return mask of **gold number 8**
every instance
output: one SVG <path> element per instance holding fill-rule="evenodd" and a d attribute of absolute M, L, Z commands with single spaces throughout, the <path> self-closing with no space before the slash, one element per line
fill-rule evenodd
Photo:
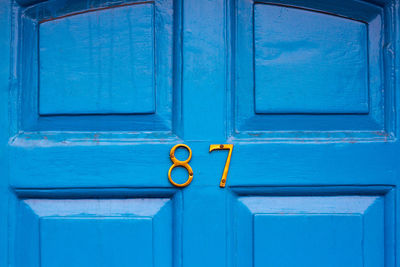
<path fill-rule="evenodd" d="M 192 155 L 192 151 L 191 151 L 190 147 L 184 144 L 176 144 L 170 151 L 170 158 L 173 163 L 173 164 L 170 168 L 168 174 L 168 178 L 171 184 L 178 187 L 185 187 L 190 184 L 193 178 L 193 171 L 190 165 L 188 164 L 191 159 Z M 171 173 L 174 168 L 179 166 L 184 167 L 188 172 L 189 176 L 186 182 L 179 184 L 173 181 L 172 176 L 171 178 Z M 175 156 L 175 152 L 177 148 L 182 147 L 183 147 L 187 149 L 189 153 L 189 155 L 187 159 L 183 161 L 178 160 Z"/>

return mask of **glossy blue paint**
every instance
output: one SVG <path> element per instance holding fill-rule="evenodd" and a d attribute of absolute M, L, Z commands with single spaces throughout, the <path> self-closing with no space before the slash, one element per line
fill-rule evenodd
<path fill-rule="evenodd" d="M 17 266 L 79 266 L 83 264 L 89 266 L 130 266 L 134 264 L 142 266 L 172 266 L 173 257 L 171 244 L 173 231 L 172 220 L 179 224 L 179 218 L 174 218 L 172 211 L 172 201 L 176 204 L 178 195 L 174 199 L 166 198 L 144 198 L 138 199 L 135 192 L 127 191 L 124 199 L 29 199 L 22 201 L 18 204 L 19 216 L 17 223 L 19 228 L 29 230 L 18 233 L 16 243 L 24 257 L 17 257 L 16 262 Z M 58 192 L 58 196 L 72 197 L 65 192 Z M 163 193 L 165 197 L 172 195 Z M 121 193 L 115 195 L 121 198 Z M 40 248 L 36 244 L 40 242 Z"/>
<path fill-rule="evenodd" d="M 232 204 L 230 212 L 230 226 L 234 229 L 242 228 L 242 231 L 233 232 L 231 250 L 237 254 L 236 260 L 237 266 L 321 266 L 322 262 L 324 266 L 386 266 L 385 261 L 396 267 L 388 255 L 394 252 L 391 234 L 394 229 L 392 224 L 387 222 L 392 220 L 395 212 L 392 205 L 395 198 L 393 194 L 394 188 L 382 186 L 346 186 L 344 187 L 283 187 L 233 188 Z M 253 239 L 247 237 L 252 235 Z"/>
<path fill-rule="evenodd" d="M 368 80 L 367 25 L 361 22 L 342 18 L 335 16 L 293 8 L 263 4 L 254 4 L 254 19 L 255 109 L 256 113 L 368 113 Z"/>
<path fill-rule="evenodd" d="M 322 266 L 362 266 L 366 265 L 375 266 L 383 266 L 384 260 L 384 198 L 380 196 L 273 196 L 249 196 L 237 198 L 237 207 L 233 215 L 237 227 L 243 226 L 243 233 L 236 234 L 238 240 L 236 249 L 240 266 L 265 266 Z M 254 244 L 248 243 L 252 240 L 245 236 L 253 235 Z M 254 260 L 250 253 L 254 253 Z"/>
<path fill-rule="evenodd" d="M 322 214 L 318 215 L 274 215 L 258 214 L 254 216 L 254 266 L 359 266 L 363 266 L 363 228 L 362 217 L 357 214 L 353 215 L 326 215 Z M 374 253 L 379 254 L 382 263 L 383 257 L 382 249 Z"/>
<path fill-rule="evenodd" d="M 128 217 L 112 218 L 103 217 L 101 218 L 84 218 L 45 218 L 40 220 L 41 266 L 78 266 L 82 265 L 91 266 L 132 266 L 133 264 L 139 266 L 151 266 L 153 257 L 152 236 L 152 222 L 150 218 L 137 219 Z M 58 247 L 58 251 L 53 249 Z"/>
<path fill-rule="evenodd" d="M 143 266 L 153 266 L 153 261 L 156 266 L 172 266 L 172 223 L 173 217 L 171 200 L 167 198 L 157 198 L 129 199 L 76 199 L 72 200 L 58 199 L 49 200 L 37 199 L 27 199 L 18 204 L 22 216 L 19 221 L 20 228 L 39 227 L 39 234 L 35 231 L 26 233 L 17 240 L 17 244 L 26 256 L 17 259 L 22 267 L 37 264 L 44 266 L 130 266 L 134 265 Z M 25 243 L 26 239 L 41 243 L 37 254 L 34 242 L 31 248 Z"/>
<path fill-rule="evenodd" d="M 155 113 L 154 62 L 154 3 L 143 3 L 97 10 L 80 14 L 70 14 L 66 17 L 48 21 L 44 21 L 39 24 L 39 56 L 40 60 L 39 103 L 39 111 L 40 115 L 59 114 L 106 114 L 129 113 Z"/>
<path fill-rule="evenodd" d="M 16 112 L 21 113 L 20 126 L 25 131 L 125 131 L 139 133 L 157 132 L 158 136 L 169 137 L 174 136 L 172 129 L 179 118 L 179 109 L 172 115 L 175 101 L 179 93 L 179 88 L 173 86 L 173 54 L 175 43 L 173 1 L 99 1 L 91 3 L 84 1 L 70 1 L 65 2 L 44 3 L 18 9 L 18 17 L 15 22 L 21 33 L 15 32 L 20 51 L 17 58 L 21 76 L 20 83 L 24 93 L 19 92 L 13 100 L 19 102 Z M 101 18 L 104 24 L 98 24 L 98 28 L 89 26 L 90 20 Z M 64 40 L 66 34 L 60 35 L 57 31 L 68 32 L 68 41 Z M 90 39 L 96 45 L 89 48 Z M 63 49 L 64 53 L 57 53 L 57 49 Z M 124 50 L 116 49 L 123 46 Z"/>
<path fill-rule="evenodd" d="M 163 266 L 186 267 L 222 266 L 231 267 L 262 266 L 399 266 L 400 247 L 398 243 L 399 170 L 398 112 L 399 26 L 399 4 L 397 0 L 352 1 L 286 0 L 267 1 L 235 0 L 76 1 L 72 0 L 39 1 L 19 0 L 0 4 L 0 121 L 6 130 L 0 132 L 0 266 Z M 111 35 L 128 52 L 129 35 L 125 21 L 138 31 L 152 32 L 154 41 L 140 35 L 153 45 L 154 61 L 138 60 L 131 67 L 147 71 L 153 63 L 153 95 L 145 97 L 150 91 L 140 91 L 144 100 L 126 96 L 136 93 L 126 73 L 131 66 L 115 67 L 107 63 L 112 53 L 95 57 L 105 63 L 104 73 L 86 66 L 84 60 L 75 66 L 76 57 L 85 58 L 89 52 L 111 51 Z M 177 143 L 186 143 L 192 150 L 193 182 L 185 189 L 174 188 L 168 181 L 167 174 L 170 165 L 169 150 Z M 315 53 L 350 52 L 328 62 L 327 68 L 317 68 L 314 74 L 295 64 L 301 59 L 301 44 L 311 40 L 317 43 Z M 285 39 L 297 41 L 292 64 L 263 57 L 268 41 L 287 55 Z M 208 154 L 209 144 L 232 143 L 234 147 L 226 188 L 218 188 L 228 151 Z M 64 36 L 100 38 L 105 35 L 104 47 L 81 47 L 83 39 L 62 41 Z M 90 86 L 88 78 L 69 73 L 74 66 L 86 73 L 97 73 L 92 80 L 105 87 Z M 71 77 L 80 79 L 74 87 L 82 89 L 77 96 L 64 99 Z M 298 90 L 275 90 L 276 101 L 269 99 L 271 83 L 279 86 L 291 83 Z M 101 31 L 93 33 L 86 22 L 96 15 L 101 21 Z M 91 98 L 91 92 L 107 92 L 106 84 L 121 85 L 112 90 L 116 98 L 101 94 Z M 48 109 L 41 112 L 41 93 L 49 93 Z M 45 79 L 52 85 L 42 90 L 43 76 L 53 72 L 57 80 Z M 295 103 L 282 100 L 291 93 L 293 102 L 305 97 L 311 99 L 295 107 Z M 279 77 L 284 69 L 290 79 L 265 82 L 268 77 Z M 60 57 L 51 68 L 51 59 L 42 56 L 44 46 L 49 56 Z M 302 73 L 307 82 L 318 86 L 309 87 L 296 82 Z M 55 52 L 57 46 L 73 49 L 64 55 Z M 176 179 L 184 179 L 188 173 L 177 168 Z M 340 75 L 329 80 L 320 77 L 337 71 Z M 123 51 L 118 50 L 116 60 L 124 62 Z M 348 66 L 353 59 L 354 67 L 343 72 L 340 66 Z M 325 41 L 316 32 L 326 28 Z M 291 16 L 278 16 L 277 11 L 290 12 Z M 132 15 L 139 10 L 143 16 L 138 19 Z M 153 114 L 147 101 L 154 101 Z M 150 75 L 141 75 L 145 84 Z M 269 64 L 274 64 L 274 68 L 263 70 Z M 131 17 L 113 16 L 114 12 Z M 114 81 L 116 74 L 125 79 Z M 260 88 L 257 81 L 260 76 L 263 84 Z M 339 97 L 331 93 L 343 90 Z"/>
<path fill-rule="evenodd" d="M 8 161 L 4 159 L 8 158 L 8 150 L 5 145 L 9 137 L 9 117 L 7 116 L 9 108 L 8 104 L 10 89 L 10 68 L 11 64 L 10 57 L 12 49 L 11 42 L 11 19 L 12 13 L 10 1 L 1 1 L 0 10 L 0 46 L 2 51 L 0 54 L 0 125 L 2 125 L 2 129 L 0 132 L 0 210 L 0 266 L 8 266 L 8 257 L 9 245 L 8 240 L 9 236 L 8 217 L 8 212 L 10 200 L 10 193 L 8 181 Z"/>
<path fill-rule="evenodd" d="M 231 130 L 232 135 L 241 139 L 255 136 L 271 139 L 286 139 L 314 137 L 332 139 L 382 139 L 392 135 L 391 117 L 393 113 L 392 105 L 393 81 L 387 76 L 393 69 L 393 54 L 387 52 L 386 45 L 395 42 L 394 35 L 389 33 L 393 23 L 391 16 L 384 13 L 388 11 L 384 7 L 361 1 L 340 1 L 336 3 L 323 1 L 268 1 L 237 0 L 233 33 L 234 79 L 232 120 Z M 289 50 L 292 43 L 295 48 Z M 280 53 L 280 57 L 275 56 Z"/>

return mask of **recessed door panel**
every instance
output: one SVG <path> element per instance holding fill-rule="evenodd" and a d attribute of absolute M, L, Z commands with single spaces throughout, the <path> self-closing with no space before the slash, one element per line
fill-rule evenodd
<path fill-rule="evenodd" d="M 89 4 L 84 1 L 70 3 L 65 5 L 57 1 L 38 5 L 32 5 L 21 9 L 20 30 L 17 34 L 21 49 L 18 60 L 21 65 L 21 81 L 18 95 L 15 95 L 21 120 L 19 127 L 25 131 L 67 131 L 71 133 L 85 131 L 113 131 L 128 132 L 153 136 L 153 132 L 173 135 L 172 122 L 180 116 L 179 108 L 173 111 L 173 100 L 180 95 L 179 86 L 172 85 L 175 77 L 173 58 L 175 48 L 174 13 L 174 1 L 141 1 L 131 0 L 123 2 L 113 1 L 109 2 L 101 1 Z"/>
<path fill-rule="evenodd" d="M 367 24 L 362 22 L 326 14 L 287 7 L 262 4 L 254 4 L 254 26 L 255 98 L 255 113 L 369 113 L 368 86 L 368 45 Z"/>
<path fill-rule="evenodd" d="M 292 188 L 293 196 L 260 196 L 258 192 L 253 196 L 237 197 L 233 214 L 234 229 L 237 229 L 233 239 L 238 241 L 234 243 L 235 255 L 234 259 L 236 266 L 359 266 L 385 266 L 385 232 L 389 229 L 387 223 L 385 229 L 385 219 L 390 217 L 385 212 L 385 196 L 340 195 L 340 193 L 334 196 L 300 196 L 301 188 Z"/>
<path fill-rule="evenodd" d="M 46 218 L 40 219 L 40 242 L 41 266 L 45 267 L 58 266 L 131 266 L 133 262 L 139 266 L 153 266 L 152 261 L 153 257 L 152 252 L 152 220 L 149 218 L 129 218 L 124 217 L 118 218 L 109 217 L 91 218 L 79 217 L 77 218 Z"/>
<path fill-rule="evenodd" d="M 381 139 L 380 135 L 389 136 L 392 128 L 386 121 L 391 117 L 390 105 L 393 95 L 392 84 L 385 78 L 391 71 L 391 55 L 384 52 L 386 44 L 391 43 L 392 35 L 386 33 L 391 24 L 387 19 L 385 8 L 379 5 L 355 1 L 341 2 L 337 4 L 314 1 L 295 1 L 285 0 L 273 2 L 269 1 L 236 0 L 234 27 L 233 51 L 235 68 L 232 94 L 234 102 L 233 108 L 232 136 L 243 139 L 311 139 L 315 137 L 327 139 Z"/>
<path fill-rule="evenodd" d="M 363 267 L 363 223 L 361 215 L 357 214 L 352 215 L 346 214 L 311 214 L 307 215 L 289 214 L 284 214 L 280 215 L 276 214 L 254 214 L 254 266 L 346 266 Z"/>
<path fill-rule="evenodd" d="M 40 70 L 39 111 L 41 115 L 60 114 L 104 114 L 155 113 L 154 46 L 154 3 L 142 3 L 91 11 L 83 13 L 73 14 L 53 20 L 39 22 L 39 64 Z"/>
<path fill-rule="evenodd" d="M 167 198 L 129 198 L 125 199 L 33 199 L 19 200 L 17 212 L 16 243 L 16 255 L 26 255 L 15 259 L 17 266 L 40 266 L 44 267 L 61 266 L 172 266 L 174 242 L 179 241 L 174 236 L 172 199 Z"/>

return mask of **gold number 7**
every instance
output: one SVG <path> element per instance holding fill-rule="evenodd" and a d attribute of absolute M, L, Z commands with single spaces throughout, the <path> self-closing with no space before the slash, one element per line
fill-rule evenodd
<path fill-rule="evenodd" d="M 221 188 L 225 187 L 226 182 L 230 164 L 231 156 L 232 156 L 233 144 L 211 144 L 210 147 L 209 152 L 211 152 L 215 150 L 229 150 L 228 156 L 226 161 L 222 177 L 220 182 L 220 186 Z"/>

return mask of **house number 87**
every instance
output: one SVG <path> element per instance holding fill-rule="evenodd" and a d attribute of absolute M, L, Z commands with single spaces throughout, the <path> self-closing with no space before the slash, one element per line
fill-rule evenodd
<path fill-rule="evenodd" d="M 168 178 L 171 184 L 178 187 L 186 187 L 192 182 L 193 178 L 193 171 L 189 163 L 191 159 L 192 155 L 192 151 L 191 151 L 190 147 L 184 144 L 176 144 L 170 151 L 170 158 L 173 163 L 168 172 Z M 209 151 L 210 152 L 217 150 L 229 150 L 222 177 L 220 183 L 220 187 L 223 188 L 225 187 L 230 164 L 231 156 L 232 156 L 233 144 L 211 144 Z M 186 182 L 179 184 L 173 181 L 172 176 L 171 178 L 171 173 L 174 168 L 179 166 L 184 167 L 188 172 L 189 176 Z M 187 149 L 189 153 L 189 155 L 187 159 L 183 161 L 178 160 L 175 156 L 175 152 L 178 147 L 183 147 Z"/>

